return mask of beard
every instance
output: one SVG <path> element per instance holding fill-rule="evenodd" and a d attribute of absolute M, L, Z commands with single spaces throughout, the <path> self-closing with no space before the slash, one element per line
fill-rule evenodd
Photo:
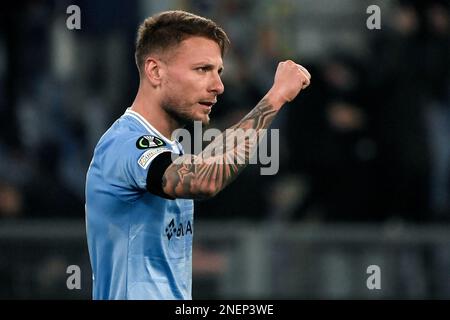
<path fill-rule="evenodd" d="M 205 118 L 201 119 L 197 119 L 194 115 L 192 111 L 193 106 L 181 103 L 169 98 L 163 101 L 161 105 L 162 109 L 172 118 L 179 123 L 180 126 L 184 127 L 188 126 L 192 126 L 195 121 L 201 121 L 204 126 L 209 124 L 210 119 L 208 115 L 205 114 Z"/>

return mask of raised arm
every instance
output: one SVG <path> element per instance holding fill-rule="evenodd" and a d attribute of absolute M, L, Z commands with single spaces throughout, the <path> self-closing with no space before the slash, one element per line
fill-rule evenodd
<path fill-rule="evenodd" d="M 290 60 L 279 63 L 275 76 L 273 86 L 259 103 L 239 122 L 225 131 L 213 141 L 198 155 L 184 155 L 175 160 L 166 170 L 162 179 L 163 192 L 174 198 L 184 198 L 205 199 L 213 196 L 223 189 L 236 178 L 239 173 L 247 166 L 252 154 L 256 150 L 260 135 L 268 128 L 278 112 L 285 103 L 294 99 L 302 89 L 306 88 L 310 82 L 310 74 L 306 69 Z M 246 139 L 235 139 L 238 132 L 244 133 Z"/>

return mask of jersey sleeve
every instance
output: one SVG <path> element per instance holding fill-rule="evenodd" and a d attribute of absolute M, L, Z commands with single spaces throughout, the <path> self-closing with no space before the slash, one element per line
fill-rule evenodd
<path fill-rule="evenodd" d="M 139 136 L 133 135 L 132 136 L 120 139 L 111 144 L 107 153 L 105 153 L 104 166 L 104 177 L 114 189 L 117 196 L 122 199 L 131 201 L 147 190 L 152 191 L 147 187 L 151 184 L 156 191 L 158 192 L 157 183 L 151 179 L 161 177 L 169 164 L 170 165 L 173 152 L 171 148 L 161 139 L 155 136 L 149 135 L 143 135 Z M 154 193 L 162 197 L 163 194 Z"/>

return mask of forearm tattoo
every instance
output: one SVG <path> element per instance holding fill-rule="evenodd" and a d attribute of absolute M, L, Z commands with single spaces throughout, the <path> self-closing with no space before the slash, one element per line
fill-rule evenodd
<path fill-rule="evenodd" d="M 238 123 L 225 131 L 208 145 L 199 155 L 184 155 L 174 161 L 168 168 L 163 178 L 163 188 L 171 195 L 182 198 L 202 198 L 212 196 L 224 188 L 235 179 L 240 172 L 247 166 L 252 155 L 256 152 L 258 143 L 265 131 L 270 125 L 278 111 L 263 98 L 253 110 L 249 113 Z"/>

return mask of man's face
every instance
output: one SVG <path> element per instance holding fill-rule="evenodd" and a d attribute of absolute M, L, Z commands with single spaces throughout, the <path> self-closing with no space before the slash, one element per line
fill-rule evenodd
<path fill-rule="evenodd" d="M 224 89 L 220 76 L 223 69 L 223 65 L 220 48 L 218 44 L 212 40 L 201 37 L 190 37 L 180 43 L 178 47 L 172 52 L 168 54 L 168 59 L 164 62 L 165 70 L 162 82 L 163 97 L 162 100 L 162 108 L 174 118 L 182 125 L 195 121 L 202 121 L 203 124 L 209 124 L 209 114 L 214 104 L 217 100 L 217 96 L 223 93 Z"/>

